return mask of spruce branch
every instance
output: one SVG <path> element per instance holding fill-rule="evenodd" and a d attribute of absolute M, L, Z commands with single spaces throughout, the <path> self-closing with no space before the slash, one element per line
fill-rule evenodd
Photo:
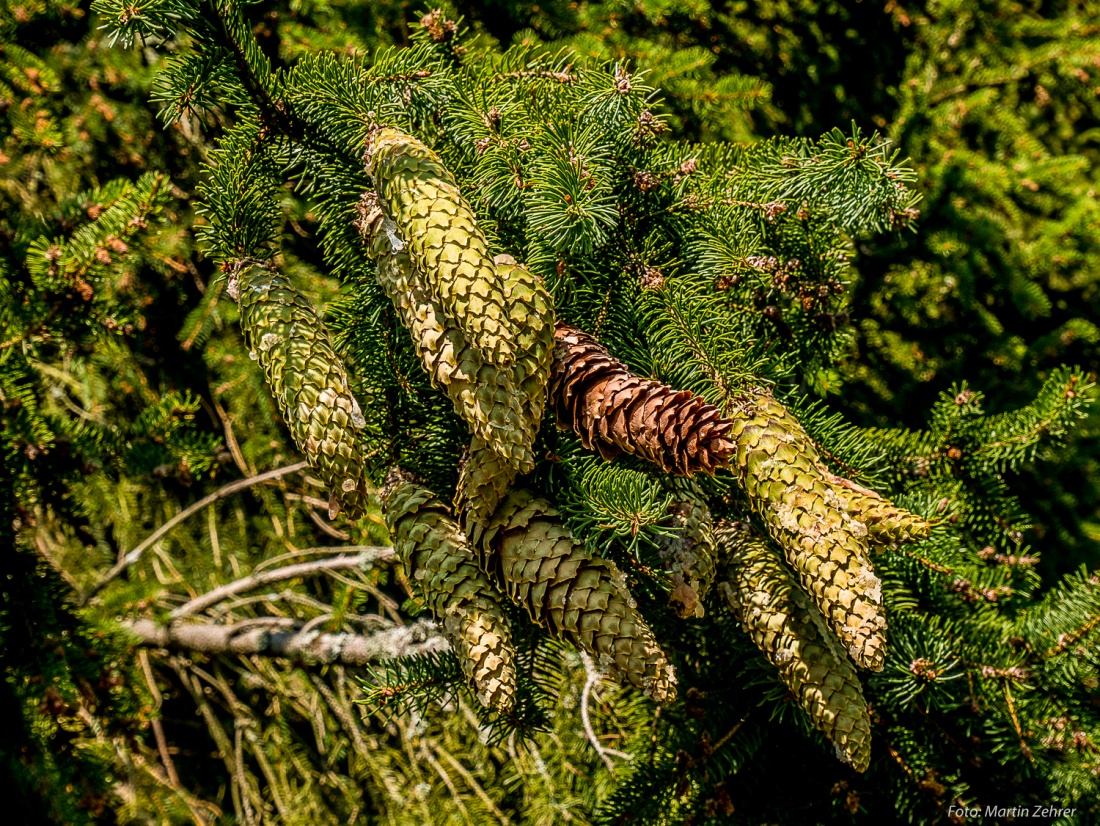
<path fill-rule="evenodd" d="M 580 656 L 585 669 L 586 676 L 580 699 L 580 710 L 583 727 L 587 738 L 601 760 L 610 772 L 614 775 L 616 766 L 610 757 L 616 756 L 629 761 L 632 756 L 620 751 L 604 747 L 599 741 L 592 726 L 588 704 L 590 696 L 593 692 L 594 687 L 601 681 L 603 677 L 592 658 L 588 653 L 582 650 Z"/>
<path fill-rule="evenodd" d="M 276 479 L 301 470 L 307 466 L 307 462 L 303 461 L 230 483 L 183 510 L 159 528 L 136 547 L 121 557 L 118 562 L 77 600 L 78 605 L 84 606 L 105 587 L 139 559 L 146 550 L 160 540 L 176 526 L 192 515 L 202 510 L 217 501 L 241 490 Z"/>
<path fill-rule="evenodd" d="M 597 449 L 606 460 L 628 452 L 655 463 L 666 472 L 686 476 L 727 467 L 736 472 L 754 510 L 759 513 L 801 577 L 803 587 L 812 594 L 857 663 L 873 670 L 881 669 L 885 655 L 885 620 L 881 610 L 881 585 L 871 566 L 868 540 L 885 543 L 912 541 L 927 535 L 928 524 L 870 491 L 826 471 L 811 439 L 785 408 L 760 389 L 742 392 L 734 401 L 730 419 L 699 397 L 635 375 L 584 332 L 559 324 L 550 392 L 560 428 L 574 430 L 588 449 Z"/>

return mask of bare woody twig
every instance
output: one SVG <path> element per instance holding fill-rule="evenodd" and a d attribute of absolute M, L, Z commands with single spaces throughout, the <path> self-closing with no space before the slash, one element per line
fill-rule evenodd
<path fill-rule="evenodd" d="M 395 557 L 392 547 L 376 547 L 370 546 L 358 554 L 338 556 L 291 565 L 260 573 L 255 573 L 221 586 L 196 598 L 174 610 L 169 619 L 174 621 L 201 611 L 236 594 L 276 582 L 306 576 L 315 576 L 326 572 L 344 569 L 365 568 L 375 563 L 392 561 Z"/>
<path fill-rule="evenodd" d="M 143 646 L 176 649 L 213 655 L 229 654 L 279 657 L 300 662 L 338 663 L 349 666 L 361 666 L 383 659 L 447 650 L 448 644 L 431 622 L 423 621 L 382 631 L 369 635 L 343 634 L 329 634 L 293 629 L 264 627 L 249 623 L 234 625 L 192 624 L 161 626 L 149 618 L 123 623 Z"/>
<path fill-rule="evenodd" d="M 278 478 L 303 469 L 309 464 L 303 461 L 228 484 L 185 509 L 169 520 L 135 548 L 123 556 L 104 576 L 78 599 L 79 605 L 84 606 L 107 585 L 141 557 L 144 552 L 185 519 L 216 501 L 240 490 Z"/>
<path fill-rule="evenodd" d="M 600 744 L 592 726 L 588 709 L 588 700 L 593 687 L 603 678 L 591 657 L 585 652 L 581 650 L 580 655 L 586 671 L 586 681 L 582 691 L 580 707 L 582 722 L 586 735 L 595 750 L 610 772 L 615 774 L 615 765 L 610 756 L 611 752 L 624 759 L 631 759 L 630 755 L 614 750 L 607 749 Z"/>

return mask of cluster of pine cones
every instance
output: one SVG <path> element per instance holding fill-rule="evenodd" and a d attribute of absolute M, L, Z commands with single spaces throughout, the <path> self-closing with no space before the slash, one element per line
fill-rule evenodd
<path fill-rule="evenodd" d="M 395 467 L 382 488 L 382 502 L 397 553 L 450 642 L 481 703 L 506 714 L 514 705 L 516 677 L 511 631 L 501 602 L 506 598 L 524 607 L 533 621 L 592 655 L 609 677 L 626 681 L 662 704 L 675 699 L 675 671 L 627 591 L 626 580 L 613 562 L 589 555 L 564 526 L 551 502 L 514 482 L 534 467 L 534 443 L 548 398 L 559 428 L 575 431 L 585 447 L 610 460 L 625 452 L 643 458 L 675 477 L 678 500 L 669 517 L 681 536 L 664 550 L 673 585 L 669 606 L 682 616 L 700 616 L 712 583 L 811 719 L 835 743 L 838 756 L 862 772 L 870 759 L 870 718 L 854 666 L 881 670 L 886 652 L 880 583 L 869 559 L 875 545 L 910 541 L 927 535 L 928 524 L 869 491 L 828 472 L 802 426 L 764 390 L 747 390 L 726 414 L 694 395 L 633 374 L 588 334 L 555 321 L 552 299 L 540 280 L 506 255 L 491 257 L 485 237 L 449 171 L 426 145 L 394 128 L 377 128 L 370 134 L 364 159 L 376 189 L 362 196 L 357 223 L 381 286 L 392 301 L 434 386 L 445 392 L 472 435 L 451 506 L 413 475 Z M 270 266 L 242 260 L 230 272 L 230 293 L 240 304 L 242 327 L 298 446 L 330 487 L 330 510 L 360 515 L 368 490 L 358 432 L 365 424 L 331 338 L 308 300 Z M 714 520 L 694 473 L 735 472 L 768 536 L 755 533 L 745 524 Z"/>

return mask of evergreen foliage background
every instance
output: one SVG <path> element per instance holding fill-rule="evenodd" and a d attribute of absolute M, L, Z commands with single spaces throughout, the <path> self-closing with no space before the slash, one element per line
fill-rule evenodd
<path fill-rule="evenodd" d="M 558 822 L 843 822 L 873 818 L 941 822 L 954 801 L 1062 803 L 1097 816 L 1097 427 L 1087 405 L 1096 366 L 1096 7 L 966 3 L 868 11 L 838 4 L 691 4 L 469 5 L 420 26 L 420 10 L 352 2 L 249 7 L 230 33 L 248 49 L 245 65 L 289 70 L 259 87 L 291 104 L 312 133 L 262 107 L 214 28 L 166 14 L 190 3 L 149 3 L 129 19 L 117 7 L 8 2 L 0 11 L 0 348 L 0 447 L 6 556 L 2 632 L 5 717 L 17 733 L 2 748 L 25 822 Z M 225 483 L 296 463 L 299 457 L 242 342 L 219 261 L 265 249 L 325 313 L 352 368 L 382 471 L 396 451 L 441 489 L 452 489 L 462 434 L 421 373 L 368 269 L 347 216 L 366 183 L 358 163 L 366 110 L 404 125 L 444 155 L 500 248 L 517 254 L 553 287 L 561 315 L 592 332 L 635 369 L 720 402 L 748 381 L 772 381 L 839 471 L 942 523 L 929 542 L 876 557 L 891 611 L 890 662 L 865 684 L 875 710 L 875 763 L 864 777 L 835 762 L 731 616 L 715 602 L 699 624 L 664 615 L 667 585 L 631 573 L 631 583 L 662 644 L 676 652 L 682 702 L 659 715 L 637 693 L 593 681 L 581 659 L 519 618 L 528 701 L 512 722 L 490 718 L 456 684 L 451 654 L 402 659 L 368 670 L 136 648 L 117 620 L 158 617 L 253 570 L 386 544 L 381 515 L 331 522 L 310 474 L 291 472 L 218 500 L 180 523 L 86 608 L 74 598 L 162 524 Z M 542 446 L 557 458 L 535 474 L 592 550 L 653 568 L 673 487 L 642 464 L 605 465 L 548 425 Z M 273 616 L 334 631 L 401 631 L 399 651 L 434 646 L 400 570 L 384 563 L 285 582 L 214 609 L 223 622 Z M 571 126 L 596 186 L 580 182 L 549 123 Z M 287 137 L 260 160 L 240 161 L 262 125 Z M 729 476 L 703 485 L 734 517 L 744 510 Z M 529 189 L 512 186 L 522 137 L 533 146 Z M 634 759 L 595 750 L 577 719 L 584 704 L 603 743 Z M 803 807 L 776 793 L 775 775 L 798 776 Z M 773 201 L 808 206 L 812 219 L 764 210 Z M 626 129 L 649 108 L 663 115 L 647 134 Z M 438 26 L 462 12 L 473 28 L 459 37 Z M 638 165 L 618 169 L 600 160 L 613 151 Z M 120 22 L 138 45 L 110 42 Z M 893 158 L 875 128 L 912 161 Z M 224 229 L 233 210 L 251 223 Z M 581 208 L 563 215 L 563 191 Z"/>

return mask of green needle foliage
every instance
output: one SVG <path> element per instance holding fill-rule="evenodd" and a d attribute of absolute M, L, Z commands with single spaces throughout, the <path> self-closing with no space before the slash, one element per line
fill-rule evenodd
<path fill-rule="evenodd" d="M 27 799 L 27 820 L 261 823 L 753 823 L 946 822 L 950 806 L 1056 804 L 1093 818 L 1100 795 L 1100 579 L 1058 559 L 1039 575 L 1041 545 L 1030 531 L 1033 480 L 1090 462 L 1058 452 L 1079 434 L 1095 393 L 1086 371 L 1058 366 L 1067 350 L 1013 363 L 1021 381 L 942 361 L 932 377 L 887 378 L 869 323 L 904 342 L 925 326 L 918 314 L 895 328 L 888 270 L 944 260 L 943 203 L 951 189 L 928 158 L 959 152 L 882 122 L 883 133 L 825 122 L 825 103 L 793 106 L 796 69 L 816 65 L 815 89 L 849 66 L 842 50 L 810 52 L 854 18 L 828 6 L 800 41 L 756 6 L 739 18 L 694 5 L 549 9 L 536 33 L 474 26 L 435 10 L 403 23 L 400 9 L 351 2 L 257 8 L 228 0 L 98 1 L 93 22 L 69 5 L 20 6 L 0 23 L 0 199 L 1 488 L 15 534 L 2 617 L 6 714 L 17 734 L 2 754 Z M 592 334 L 633 373 L 693 393 L 734 419 L 767 392 L 800 422 L 821 463 L 802 470 L 829 480 L 825 503 L 868 487 L 932 525 L 927 540 L 899 545 L 844 525 L 866 548 L 870 589 L 887 619 L 882 670 L 857 672 L 871 730 L 867 772 L 836 759 L 824 724 L 790 695 L 788 649 L 761 651 L 728 603 L 724 558 L 698 612 L 674 610 L 670 550 L 684 545 L 684 491 L 703 519 L 751 521 L 778 580 L 797 588 L 773 537 L 767 497 L 726 469 L 685 483 L 634 456 L 605 461 L 548 411 L 534 444 L 535 467 L 520 483 L 559 513 L 515 514 L 482 545 L 476 515 L 456 513 L 488 579 L 498 576 L 506 542 L 526 610 L 500 600 L 514 634 L 516 701 L 504 714 L 481 708 L 456 653 L 424 617 L 425 593 L 378 548 L 388 541 L 379 501 L 363 493 L 364 517 L 330 516 L 328 485 L 300 467 L 302 454 L 241 334 L 229 277 L 243 260 L 270 264 L 325 321 L 363 419 L 355 434 L 371 485 L 399 464 L 444 502 L 455 493 L 471 434 L 442 389 L 434 387 L 361 232 L 363 196 L 376 188 L 362 155 L 376 127 L 398 128 L 436 152 L 473 211 L 491 256 L 509 255 L 546 285 L 557 319 Z M 663 707 L 600 678 L 607 651 L 576 651 L 530 618 L 569 628 L 572 594 L 523 528 L 570 544 L 569 561 L 596 556 L 620 618 L 641 619 L 675 672 L 677 699 Z M 1055 317 L 1048 271 L 976 268 L 955 318 L 999 318 L 952 346 L 997 348 L 1016 333 L 996 296 L 1012 289 Z M 1010 212 L 973 255 L 1020 255 L 1015 227 L 1065 222 L 1079 200 L 1070 188 L 1037 212 Z M 955 7 L 939 17 L 886 17 L 846 38 L 886 48 L 905 30 L 973 19 Z M 766 83 L 728 74 L 722 44 L 752 53 L 775 50 L 783 67 Z M 1018 123 L 1015 140 L 1077 141 L 1063 118 Z M 844 100 L 853 113 L 887 111 L 864 77 Z M 1075 42 L 1055 26 L 1034 29 L 1021 49 Z M 996 154 L 939 110 L 927 124 Z M 1087 256 L 1056 263 L 1085 296 Z M 744 478 L 766 477 L 758 466 L 780 429 L 762 434 Z M 785 120 L 804 135 L 740 143 Z M 583 622 L 604 620 L 594 588 Z M 1048 82 L 1050 107 L 1077 99 Z M 565 591 L 563 606 L 540 604 L 541 593 Z M 745 584 L 767 606 L 764 583 Z"/>
<path fill-rule="evenodd" d="M 910 157 L 921 199 L 920 233 L 860 238 L 850 276 L 853 319 L 847 354 L 813 389 L 831 396 L 856 423 L 887 427 L 902 416 L 909 427 L 920 427 L 929 398 L 965 380 L 985 393 L 992 410 L 1013 410 L 1066 361 L 1097 373 L 1098 291 L 1096 130 L 1100 124 L 1096 43 L 1100 7 L 1094 2 L 1062 4 L 951 2 L 888 3 L 881 9 L 830 0 L 753 0 L 738 4 L 652 0 L 637 2 L 509 3 L 503 15 L 497 3 L 479 0 L 468 11 L 504 42 L 544 41 L 549 49 L 568 47 L 648 68 L 651 82 L 676 55 L 701 50 L 708 61 L 705 77 L 695 90 L 660 80 L 667 104 L 689 135 L 744 137 L 721 129 L 737 121 L 723 117 L 715 90 L 750 76 L 769 91 L 771 105 L 758 109 L 751 128 L 755 134 L 794 133 L 810 137 L 853 123 L 881 130 Z M 1038 523 L 1028 536 L 1048 549 L 1041 566 L 1048 576 L 1094 558 L 1098 538 L 1096 418 L 1078 429 L 1058 459 L 1058 475 L 1028 464 L 1018 473 Z M 694 109 L 698 99 L 709 100 L 712 108 Z"/>

